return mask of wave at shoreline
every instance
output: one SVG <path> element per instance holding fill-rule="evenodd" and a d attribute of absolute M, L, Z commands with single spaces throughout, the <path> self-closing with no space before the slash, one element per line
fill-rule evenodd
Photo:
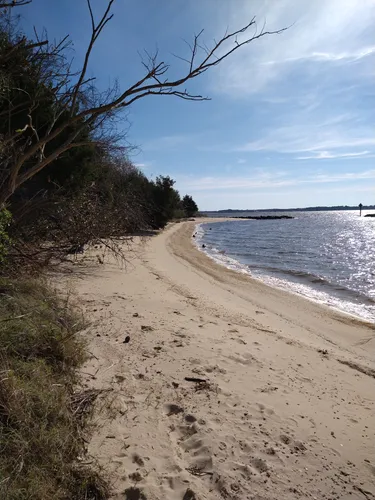
<path fill-rule="evenodd" d="M 206 233 L 204 228 L 208 223 L 197 224 L 195 228 L 195 238 L 192 238 L 198 250 L 204 253 L 218 264 L 239 273 L 246 274 L 253 279 L 257 279 L 266 284 L 272 287 L 281 289 L 294 294 L 301 295 L 305 298 L 367 321 L 375 321 L 375 300 L 360 293 L 335 285 L 327 280 L 318 276 L 308 273 L 291 270 L 280 269 L 269 266 L 256 266 L 245 264 L 226 254 L 226 250 L 220 250 L 214 246 L 204 243 L 204 238 Z M 343 296 L 336 296 L 321 289 L 323 287 L 331 288 L 331 292 L 335 291 Z M 358 301 L 356 302 L 344 298 L 343 295 L 351 295 Z M 287 275 L 289 279 L 273 275 L 271 273 Z M 294 278 L 299 279 L 299 282 L 291 280 Z M 310 283 L 302 283 L 307 280 Z M 205 244 L 205 248 L 201 246 Z"/>

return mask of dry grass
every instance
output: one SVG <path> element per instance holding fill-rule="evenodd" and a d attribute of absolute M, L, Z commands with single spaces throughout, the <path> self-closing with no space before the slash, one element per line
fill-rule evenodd
<path fill-rule="evenodd" d="M 72 309 L 69 299 L 63 301 L 45 284 L 39 281 L 1 280 L 0 285 L 0 498 L 10 500 L 33 499 L 37 500 L 64 499 L 83 500 L 106 499 L 108 494 L 106 484 L 92 467 L 79 465 L 85 454 L 84 426 L 91 401 L 95 398 L 84 393 L 83 399 L 85 411 L 77 411 L 77 402 L 82 401 L 72 390 L 77 383 L 77 369 L 85 359 L 85 349 L 77 334 L 84 325 L 82 316 Z"/>

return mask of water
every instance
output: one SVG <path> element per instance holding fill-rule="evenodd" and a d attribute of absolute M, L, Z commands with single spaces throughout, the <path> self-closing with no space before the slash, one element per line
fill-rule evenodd
<path fill-rule="evenodd" d="M 205 244 L 204 252 L 219 263 L 239 272 L 247 273 L 273 286 L 288 290 L 370 321 L 375 321 L 375 218 L 359 217 L 358 212 L 348 211 L 329 212 L 306 212 L 290 213 L 296 218 L 285 220 L 242 220 L 198 225 L 195 241 L 200 248 Z"/>

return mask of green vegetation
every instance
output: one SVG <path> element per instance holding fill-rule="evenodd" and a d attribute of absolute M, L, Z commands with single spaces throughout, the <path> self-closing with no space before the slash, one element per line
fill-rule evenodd
<path fill-rule="evenodd" d="M 8 234 L 8 229 L 11 222 L 11 215 L 9 211 L 5 209 L 0 210 L 0 265 L 4 263 L 6 259 L 8 252 L 10 244 L 10 238 Z"/>
<path fill-rule="evenodd" d="M 186 194 L 182 200 L 182 206 L 183 210 L 187 217 L 191 217 L 196 215 L 198 212 L 198 207 L 197 205 L 191 196 L 187 195 Z"/>
<path fill-rule="evenodd" d="M 65 45 L 50 46 L 26 39 L 9 16 L 0 17 L 0 163 L 0 204 L 5 202 L 12 215 L 12 222 L 8 230 L 12 243 L 12 262 L 16 265 L 46 265 L 53 259 L 62 259 L 71 248 L 81 246 L 89 241 L 122 236 L 139 230 L 163 228 L 169 220 L 189 216 L 174 186 L 175 182 L 168 177 L 158 176 L 155 181 L 149 179 L 131 163 L 128 157 L 129 148 L 123 146 L 124 137 L 112 126 L 112 116 L 101 117 L 98 124 L 85 122 L 83 117 L 73 116 L 80 108 L 82 102 L 92 99 L 93 88 L 81 89 L 78 97 L 72 83 L 67 97 L 69 62 Z M 9 223 L 9 218 L 5 219 L 5 211 L 0 221 L 0 260 L 7 248 L 4 229 Z M 67 107 L 67 101 L 75 100 L 74 110 Z M 29 156 L 25 152 L 31 145 L 35 148 Z M 56 130 L 56 136 L 50 139 L 51 130 Z M 39 144 L 40 137 L 46 137 L 45 143 Z"/>
<path fill-rule="evenodd" d="M 79 395 L 73 395 L 77 382 L 77 369 L 85 359 L 85 348 L 76 334 L 83 326 L 83 318 L 71 307 L 69 298 L 62 300 L 45 284 L 40 281 L 1 279 L 0 284 L 0 402 L 0 498 L 9 500 L 38 499 L 44 500 L 73 498 L 77 500 L 106 498 L 106 485 L 96 472 L 77 465 L 76 458 L 85 454 L 82 413 L 77 412 Z"/>

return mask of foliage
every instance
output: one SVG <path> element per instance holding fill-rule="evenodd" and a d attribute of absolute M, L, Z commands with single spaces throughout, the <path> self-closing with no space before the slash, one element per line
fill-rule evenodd
<path fill-rule="evenodd" d="M 33 498 L 42 500 L 74 498 L 78 500 L 106 498 L 106 487 L 95 471 L 76 466 L 76 459 L 84 454 L 85 446 L 82 431 L 83 421 L 77 420 L 72 404 L 73 386 L 77 381 L 77 369 L 85 359 L 85 349 L 77 334 L 84 324 L 83 319 L 72 307 L 70 299 L 62 300 L 45 284 L 39 281 L 14 280 L 10 281 L 2 279 L 0 285 L 0 434 L 0 498 L 19 500 Z M 94 490 L 96 495 L 89 496 Z"/>
<path fill-rule="evenodd" d="M 191 217 L 196 215 L 198 211 L 198 207 L 191 195 L 185 195 L 182 200 L 182 206 L 185 213 L 187 217 Z"/>
<path fill-rule="evenodd" d="M 4 264 L 9 248 L 11 241 L 8 233 L 8 229 L 11 222 L 11 215 L 9 211 L 5 209 L 0 210 L 0 265 Z"/>

